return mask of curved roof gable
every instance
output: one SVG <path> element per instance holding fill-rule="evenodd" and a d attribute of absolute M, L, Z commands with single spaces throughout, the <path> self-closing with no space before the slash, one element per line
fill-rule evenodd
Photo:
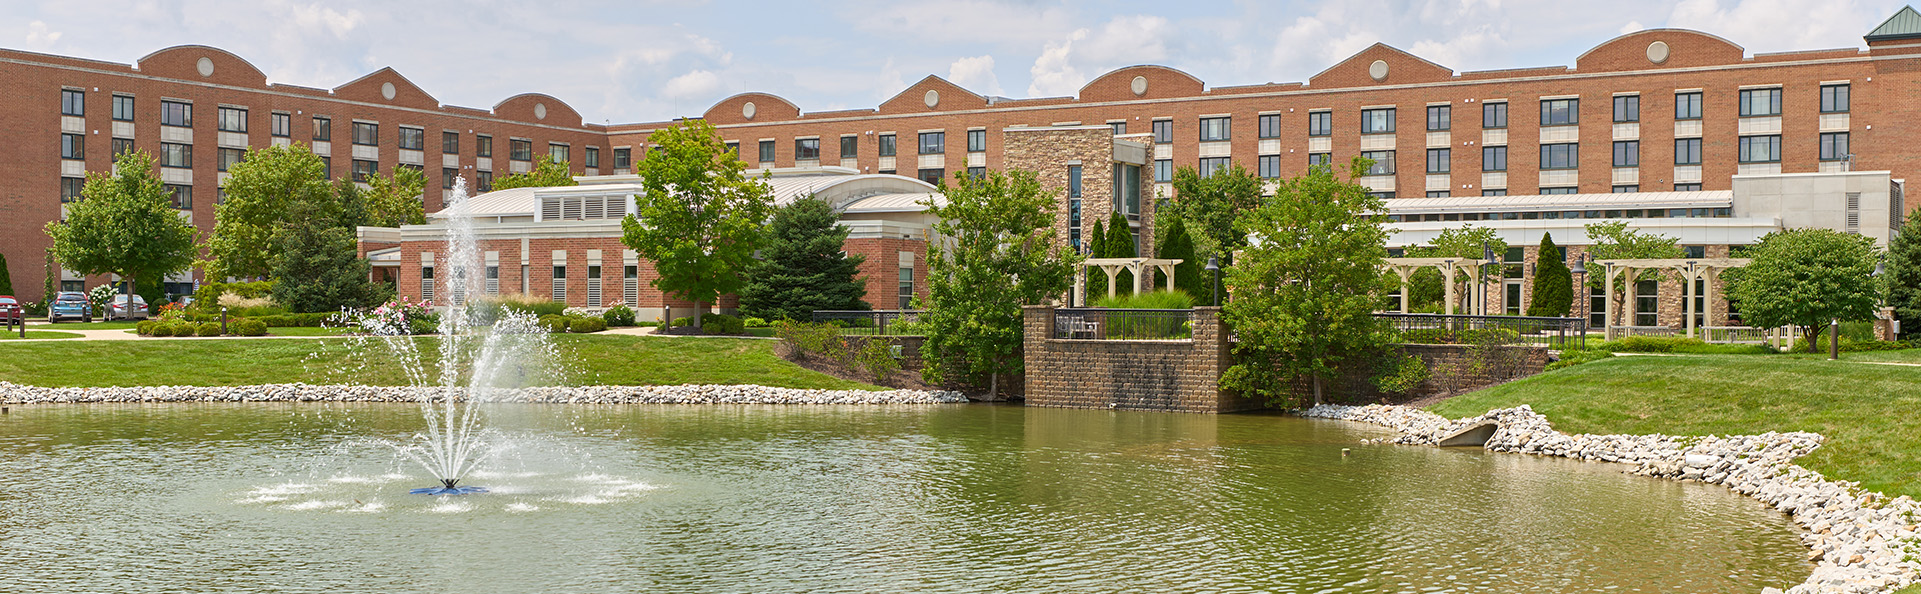
<path fill-rule="evenodd" d="M 703 114 L 702 119 L 716 125 L 747 123 L 751 122 L 789 120 L 799 118 L 801 112 L 797 105 L 781 97 L 767 93 L 755 92 L 739 93 L 722 100 L 711 107 Z M 747 106 L 750 102 L 753 106 L 750 117 Z"/>
<path fill-rule="evenodd" d="M 1744 60 L 1745 52 L 1742 47 L 1720 37 L 1694 30 L 1662 28 L 1645 30 L 1622 35 L 1596 46 L 1576 59 L 1575 68 L 1581 72 L 1605 72 L 1665 68 L 1710 66 L 1738 63 Z"/>
<path fill-rule="evenodd" d="M 1375 44 L 1310 78 L 1309 87 L 1334 88 L 1367 86 L 1389 84 L 1404 84 L 1445 81 L 1453 77 L 1452 70 L 1383 43 Z M 1374 66 L 1377 61 L 1385 65 L 1384 72 Z"/>
<path fill-rule="evenodd" d="M 266 75 L 248 61 L 228 51 L 206 45 L 181 45 L 158 50 L 136 61 L 136 67 L 142 74 L 185 80 L 210 82 L 238 86 L 267 87 Z M 207 61 L 203 66 L 202 59 Z"/>
<path fill-rule="evenodd" d="M 1076 93 L 1080 101 L 1106 101 L 1197 96 L 1205 92 L 1206 85 L 1203 81 L 1185 72 L 1171 67 L 1156 65 L 1135 65 L 1116 69 L 1091 80 Z M 1140 80 L 1140 92 L 1135 92 L 1137 76 Z"/>
<path fill-rule="evenodd" d="M 335 96 L 344 99 L 381 104 L 387 104 L 425 109 L 438 109 L 440 105 L 438 101 L 419 87 L 390 67 L 384 67 L 376 71 L 334 88 L 333 92 Z M 386 90 L 389 83 L 393 87 L 393 96 L 388 98 Z"/>
<path fill-rule="evenodd" d="M 919 113 L 985 108 L 989 103 L 986 98 L 935 75 L 930 75 L 881 104 L 878 109 L 880 114 Z M 934 100 L 932 105 L 927 104 L 930 98 Z"/>
<path fill-rule="evenodd" d="M 533 123 L 568 126 L 580 126 L 583 122 L 581 115 L 573 108 L 564 102 L 549 95 L 538 93 L 523 93 L 503 100 L 492 108 L 493 116 Z"/>

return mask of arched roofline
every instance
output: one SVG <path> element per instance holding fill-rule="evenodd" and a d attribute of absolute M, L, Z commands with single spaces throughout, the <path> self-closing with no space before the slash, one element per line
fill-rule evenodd
<path fill-rule="evenodd" d="M 1203 88 L 1207 88 L 1205 81 L 1185 71 L 1169 66 L 1154 64 L 1136 64 L 1113 69 L 1091 79 L 1076 92 L 1075 97 L 1079 97 L 1095 84 L 1124 71 L 1144 68 L 1162 70 L 1174 73 L 1187 78 Z"/>
<path fill-rule="evenodd" d="M 185 44 L 163 48 L 152 52 L 134 61 L 136 66 L 160 55 L 178 50 L 195 49 L 216 52 L 232 58 L 242 63 L 263 79 L 267 78 L 266 74 L 250 61 L 230 51 L 217 47 L 199 44 Z"/>
<path fill-rule="evenodd" d="M 1576 58 L 1575 63 L 1577 64 L 1598 50 L 1630 37 L 1651 33 L 1677 33 L 1697 35 L 1725 44 L 1741 52 L 1743 56 L 1747 55 L 1745 48 L 1727 39 L 1714 34 L 1692 29 L 1678 28 L 1653 28 L 1623 34 L 1605 41 L 1591 48 Z"/>

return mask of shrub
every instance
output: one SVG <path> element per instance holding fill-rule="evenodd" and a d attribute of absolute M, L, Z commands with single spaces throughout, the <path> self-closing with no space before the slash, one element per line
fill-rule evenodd
<path fill-rule="evenodd" d="M 606 326 L 615 327 L 621 327 L 634 326 L 636 322 L 636 314 L 634 310 L 623 304 L 615 304 L 601 314 Z"/>
<path fill-rule="evenodd" d="M 262 336 L 266 334 L 267 330 L 267 325 L 257 319 L 242 319 L 231 322 L 231 329 L 235 335 L 244 336 Z"/>
<path fill-rule="evenodd" d="M 200 323 L 196 328 L 196 334 L 201 337 L 220 336 L 222 331 L 220 324 L 212 322 Z"/>
<path fill-rule="evenodd" d="M 607 325 L 604 319 L 595 317 L 576 317 L 569 319 L 567 330 L 572 333 L 587 333 L 600 332 L 606 330 Z"/>
<path fill-rule="evenodd" d="M 1562 350 L 1559 360 L 1548 364 L 1544 369 L 1550 371 L 1615 356 L 1611 351 L 1598 349 Z"/>
<path fill-rule="evenodd" d="M 228 308 L 229 312 L 251 308 L 278 307 L 271 297 L 243 297 L 235 293 L 228 293 L 220 296 L 217 302 L 217 306 Z"/>
<path fill-rule="evenodd" d="M 540 317 L 538 321 L 539 325 L 545 328 L 551 333 L 562 333 L 566 332 L 570 324 L 569 318 L 556 314 L 548 314 Z"/>
<path fill-rule="evenodd" d="M 422 335 L 433 334 L 438 332 L 439 319 L 437 315 L 408 318 L 409 332 L 414 335 Z"/>
<path fill-rule="evenodd" d="M 51 297 L 47 300 L 37 301 L 24 301 L 20 303 L 25 312 L 26 316 L 32 318 L 45 317 L 48 313 L 48 304 Z"/>
<path fill-rule="evenodd" d="M 670 322 L 670 327 L 693 326 L 692 317 L 682 317 L 680 318 L 675 318 Z"/>
<path fill-rule="evenodd" d="M 188 337 L 197 335 L 198 326 L 188 322 L 179 321 L 167 323 L 168 332 L 167 336 L 180 337 Z M 158 335 L 158 330 L 155 334 Z"/>
<path fill-rule="evenodd" d="M 1408 394 L 1430 378 L 1431 372 L 1425 361 L 1416 356 L 1398 353 L 1385 356 L 1379 372 L 1372 380 L 1376 387 L 1383 392 L 1393 394 Z"/>
<path fill-rule="evenodd" d="M 159 323 L 155 320 L 148 319 L 137 322 L 135 327 L 138 335 L 143 336 L 153 336 L 155 327 Z"/>
<path fill-rule="evenodd" d="M 704 334 L 716 335 L 721 334 L 731 335 L 744 333 L 743 321 L 738 317 L 722 314 L 708 313 L 702 315 L 702 330 Z"/>
<path fill-rule="evenodd" d="M 1121 309 L 1191 309 L 1193 305 L 1193 298 L 1183 291 L 1177 289 L 1172 291 L 1154 291 L 1131 295 L 1121 294 L 1111 297 L 1102 297 L 1095 302 L 1095 307 Z"/>
<path fill-rule="evenodd" d="M 549 315 L 563 315 L 567 308 L 566 304 L 548 299 L 522 294 L 506 294 L 473 301 L 471 307 L 484 310 L 500 309 L 542 317 Z"/>
<path fill-rule="evenodd" d="M 867 374 L 873 378 L 873 383 L 878 384 L 884 381 L 891 375 L 900 368 L 900 363 L 893 355 L 893 344 L 889 341 L 883 340 L 878 337 L 868 337 L 858 350 L 853 353 L 853 357 Z"/>
<path fill-rule="evenodd" d="M 747 328 L 758 328 L 767 327 L 768 323 L 765 319 L 758 317 L 745 317 L 743 320 L 743 326 Z"/>
<path fill-rule="evenodd" d="M 1697 339 L 1681 337 L 1629 336 L 1617 341 L 1622 352 L 1652 353 L 1668 353 L 1675 352 L 1677 348 L 1706 345 L 1704 341 Z"/>
<path fill-rule="evenodd" d="M 1907 342 L 1901 341 L 1859 340 L 1852 339 L 1846 334 L 1844 325 L 1844 331 L 1841 337 L 1840 352 L 1863 352 L 1893 350 L 1900 350 L 1912 347 Z M 1815 342 L 1817 353 L 1826 353 L 1830 351 L 1831 340 L 1830 335 L 1824 333 Z M 1805 342 L 1797 339 L 1791 351 L 1806 352 Z"/>

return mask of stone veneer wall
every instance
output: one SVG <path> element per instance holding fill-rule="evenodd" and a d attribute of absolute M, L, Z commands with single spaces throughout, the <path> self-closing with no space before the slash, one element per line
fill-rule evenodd
<path fill-rule="evenodd" d="M 1541 373 L 1548 362 L 1547 348 L 1538 346 L 1499 346 L 1478 352 L 1471 345 L 1446 345 L 1406 344 L 1397 346 L 1401 352 L 1421 358 L 1430 370 L 1430 378 L 1407 394 L 1385 394 L 1375 387 L 1367 370 L 1358 370 L 1347 373 L 1331 382 L 1325 388 L 1326 401 L 1334 403 L 1369 403 L 1419 400 L 1425 398 L 1463 393 Z M 1295 386 L 1295 394 L 1311 404 L 1311 384 L 1304 381 Z"/>
<path fill-rule="evenodd" d="M 1226 332 L 1217 307 L 1203 307 L 1194 309 L 1191 340 L 1068 340 L 1052 338 L 1055 309 L 1050 306 L 1026 306 L 1024 312 L 1025 399 L 1028 406 L 1218 413 L 1262 408 L 1261 402 L 1232 395 L 1218 388 L 1218 377 L 1231 363 Z"/>
<path fill-rule="evenodd" d="M 1104 126 L 1097 129 L 1078 127 L 1009 129 L 1004 132 L 1004 168 L 1034 171 L 1043 189 L 1056 194 L 1056 221 L 1054 226 L 1058 239 L 1065 244 L 1070 239 L 1069 165 L 1080 165 L 1082 169 L 1081 225 L 1083 245 L 1092 240 L 1088 236 L 1097 221 L 1105 224 L 1114 213 L 1113 193 L 1114 136 L 1111 129 Z M 1140 255 L 1144 257 L 1154 254 L 1154 225 L 1155 207 L 1152 160 L 1141 169 Z"/>

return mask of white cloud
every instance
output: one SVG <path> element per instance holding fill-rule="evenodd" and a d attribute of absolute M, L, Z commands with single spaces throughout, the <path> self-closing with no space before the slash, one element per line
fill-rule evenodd
<path fill-rule="evenodd" d="M 947 78 L 949 81 L 980 94 L 989 95 L 998 95 L 1003 92 L 994 69 L 995 61 L 990 54 L 981 56 L 962 58 L 956 61 L 950 66 Z"/>
<path fill-rule="evenodd" d="M 1674 6 L 1668 20 L 1668 26 L 1701 30 L 1729 39 L 1753 52 L 1784 51 L 1862 46 L 1863 36 L 1899 7 L 1869 6 L 1870 2 L 1847 0 L 1823 3 L 1817 11 L 1803 4 L 1787 0 L 1683 0 Z"/>
<path fill-rule="evenodd" d="M 1030 69 L 1031 82 L 1027 92 L 1029 96 L 1038 97 L 1073 94 L 1087 80 L 1072 64 L 1070 56 L 1074 42 L 1084 39 L 1090 32 L 1086 29 L 1078 29 L 1069 35 L 1067 39 L 1059 42 L 1048 42 Z"/>
<path fill-rule="evenodd" d="M 1648 28 L 1644 26 L 1638 21 L 1630 21 L 1619 29 L 1619 33 L 1624 35 L 1647 29 Z"/>
<path fill-rule="evenodd" d="M 1074 95 L 1092 76 L 1128 65 L 1164 62 L 1170 57 L 1170 40 L 1172 29 L 1165 17 L 1142 15 L 1124 15 L 1112 18 L 1097 30 L 1085 28 L 1077 29 L 1060 40 L 1047 42 L 1030 70 L 1032 78 L 1028 91 L 1031 96 Z"/>
<path fill-rule="evenodd" d="M 26 45 L 38 49 L 45 49 L 50 48 L 61 38 L 62 33 L 58 31 L 52 31 L 47 24 L 36 19 L 28 24 L 25 40 Z"/>
<path fill-rule="evenodd" d="M 696 70 L 673 78 L 666 82 L 662 89 L 662 95 L 677 99 L 688 99 L 711 95 L 719 91 L 721 86 L 719 77 L 715 73 L 705 70 Z"/>
<path fill-rule="evenodd" d="M 337 38 L 344 38 L 361 24 L 363 18 L 362 13 L 355 9 L 348 9 L 345 13 L 317 4 L 304 5 L 288 3 L 283 5 L 286 12 L 290 13 L 294 24 L 300 29 L 307 30 L 323 29 L 331 33 Z"/>

